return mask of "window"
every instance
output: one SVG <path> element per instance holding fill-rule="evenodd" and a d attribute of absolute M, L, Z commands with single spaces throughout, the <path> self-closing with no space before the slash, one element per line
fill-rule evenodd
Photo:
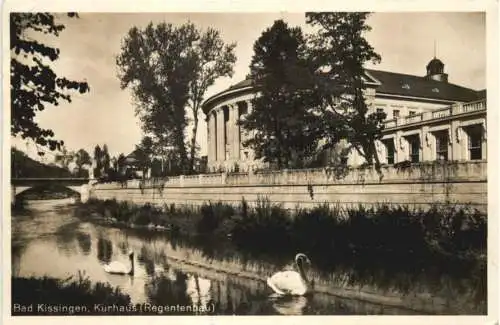
<path fill-rule="evenodd" d="M 409 114 L 409 116 L 413 116 L 417 113 L 415 111 L 411 111 L 410 109 Z"/>
<path fill-rule="evenodd" d="M 400 111 L 398 110 L 393 110 L 393 118 L 398 118 L 399 116 Z"/>
<path fill-rule="evenodd" d="M 449 147 L 448 131 L 441 131 L 435 133 L 436 147 L 436 160 L 448 160 L 448 145 Z"/>
<path fill-rule="evenodd" d="M 395 148 L 394 141 L 393 139 L 389 139 L 384 141 L 383 142 L 386 148 L 386 160 L 387 164 L 394 164 L 395 160 Z"/>
<path fill-rule="evenodd" d="M 472 160 L 478 160 L 482 159 L 482 125 L 476 125 L 469 127 L 467 130 L 468 137 L 468 141 L 469 159 Z"/>
<path fill-rule="evenodd" d="M 420 139 L 418 135 L 415 135 L 407 137 L 407 140 L 409 144 L 409 151 L 410 161 L 413 163 L 418 163 L 420 159 Z"/>
<path fill-rule="evenodd" d="M 382 108 L 377 108 L 376 111 L 376 113 L 383 113 L 384 111 L 384 109 Z"/>

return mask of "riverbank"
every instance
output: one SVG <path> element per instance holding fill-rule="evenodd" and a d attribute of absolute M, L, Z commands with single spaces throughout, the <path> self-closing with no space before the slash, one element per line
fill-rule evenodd
<path fill-rule="evenodd" d="M 92 199 L 85 203 L 79 205 L 76 210 L 77 216 L 96 220 L 120 227 L 145 228 L 156 231 L 168 231 L 182 237 L 206 237 L 229 240 L 237 246 L 246 250 L 291 254 L 297 251 L 303 251 L 312 256 L 322 257 L 334 254 L 343 259 L 377 256 L 378 259 L 409 259 L 427 261 L 443 260 L 450 261 L 481 261 L 486 262 L 487 216 L 477 211 L 461 209 L 435 207 L 427 211 L 413 211 L 406 207 L 381 205 L 377 208 L 369 208 L 359 207 L 341 211 L 325 205 L 310 210 L 300 209 L 289 211 L 266 200 L 259 201 L 256 207 L 250 208 L 244 200 L 236 207 L 220 203 L 210 203 L 197 207 L 178 207 L 174 205 L 166 206 L 162 209 L 148 204 L 141 206 L 114 200 L 103 201 Z"/>
<path fill-rule="evenodd" d="M 103 281 L 101 262 L 106 261 L 114 254 L 118 257 L 131 249 L 138 253 L 138 274 L 152 274 L 151 282 L 153 293 L 146 293 L 148 301 L 169 301 L 180 290 L 186 293 L 190 273 L 213 282 L 211 286 L 221 291 L 222 296 L 211 296 L 223 304 L 229 285 L 237 302 L 242 299 L 252 306 L 260 294 L 254 290 L 261 285 L 265 296 L 265 277 L 288 266 L 294 254 L 284 253 L 272 246 L 259 251 L 233 236 L 227 237 L 223 231 L 202 234 L 198 231 L 202 213 L 195 214 L 187 208 L 169 207 L 170 222 L 165 221 L 167 214 L 165 210 L 136 206 L 122 207 L 121 214 L 129 214 L 129 220 L 118 222 L 117 215 L 109 207 L 101 214 L 98 208 L 103 202 L 94 202 L 93 211 L 84 205 L 73 205 L 60 214 L 57 209 L 49 213 L 39 214 L 39 221 L 28 217 L 17 229 L 31 233 L 41 228 L 36 226 L 43 217 L 44 230 L 53 235 L 52 244 L 45 246 L 46 240 L 33 243 L 24 254 L 26 261 L 43 247 L 46 252 L 61 252 L 46 255 L 47 260 L 56 261 L 57 267 L 36 268 L 41 275 L 74 274 L 79 270 L 73 266 L 84 264 L 95 281 Z M 451 264 L 443 259 L 434 261 L 405 258 L 386 260 L 359 251 L 351 256 L 337 254 L 334 248 L 326 255 L 305 251 L 311 258 L 313 264 L 306 271 L 314 286 L 314 311 L 331 312 L 333 299 L 328 297 L 330 292 L 335 296 L 406 308 L 415 308 L 425 313 L 450 314 L 484 314 L 486 310 L 486 264 L 465 257 Z M 136 289 L 122 287 L 122 283 L 111 279 L 112 285 L 123 288 L 137 301 L 143 301 L 143 286 L 139 283 Z M 162 214 L 162 227 L 156 228 L 154 223 L 147 223 L 148 218 L 158 212 Z M 31 276 L 29 266 L 17 257 L 18 269 L 24 269 L 24 276 Z M 179 225 L 184 219 L 181 212 L 193 214 L 185 216 L 193 223 L 187 224 L 181 230 Z M 172 280 L 172 266 L 176 273 L 182 270 L 187 274 Z M 318 299 L 327 301 L 331 309 L 320 309 Z M 149 210 L 149 217 L 142 217 L 142 226 L 137 226 L 138 215 L 146 215 Z M 208 205 L 204 208 L 206 215 L 215 214 L 212 208 Z M 364 313 L 364 303 L 354 309 L 356 313 Z M 166 281 L 160 280 L 157 268 L 163 271 Z M 245 284 L 248 288 L 242 294 L 241 288 L 236 282 Z M 396 313 L 376 309 L 368 313 Z M 233 208 L 236 214 L 242 214 L 242 206 Z M 81 220 L 75 220 L 73 212 L 76 208 Z M 224 277 L 234 273 L 234 280 L 230 281 Z M 247 275 L 260 281 L 245 281 Z M 193 229 L 192 234 L 186 234 L 184 229 Z M 141 209 L 141 213 L 132 213 L 132 209 Z M 255 217 L 253 209 L 246 215 Z M 222 282 L 217 282 L 219 276 L 223 276 Z M 108 206 L 113 206 L 113 202 L 105 202 Z"/>
<path fill-rule="evenodd" d="M 29 315 L 86 315 L 90 314 L 95 315 L 115 315 L 124 314 L 124 312 L 102 312 L 95 306 L 101 304 L 120 306 L 123 310 L 130 305 L 130 297 L 120 291 L 120 289 L 111 287 L 109 284 L 101 283 L 92 283 L 89 279 L 79 275 L 78 279 L 69 279 L 63 280 L 47 277 L 36 278 L 12 277 L 12 316 Z"/>
<path fill-rule="evenodd" d="M 423 290 L 435 295 L 453 296 L 467 294 L 466 301 L 474 301 L 480 310 L 486 310 L 487 288 L 487 263 L 486 252 L 487 216 L 476 211 L 467 211 L 463 209 L 442 209 L 436 208 L 426 211 L 414 211 L 407 208 L 382 205 L 377 209 L 358 208 L 342 211 L 326 206 L 320 206 L 311 210 L 300 209 L 289 211 L 262 199 L 255 208 L 251 208 L 243 201 L 238 207 L 217 203 L 208 203 L 200 207 L 166 206 L 162 209 L 148 204 L 141 206 L 113 200 L 100 201 L 93 199 L 76 207 L 76 215 L 96 222 L 118 227 L 142 229 L 149 234 L 166 232 L 170 238 L 177 238 L 202 250 L 206 256 L 217 258 L 219 249 L 224 257 L 230 254 L 225 247 L 229 247 L 254 260 L 281 258 L 285 256 L 293 256 L 299 251 L 307 254 L 314 262 L 315 267 L 324 276 L 349 269 L 350 287 L 369 286 L 390 291 L 395 290 L 404 294 L 412 292 L 416 279 L 427 279 L 423 282 L 436 284 Z"/>

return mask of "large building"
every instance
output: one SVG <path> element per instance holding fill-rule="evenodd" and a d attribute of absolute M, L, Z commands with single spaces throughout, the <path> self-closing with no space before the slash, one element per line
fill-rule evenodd
<path fill-rule="evenodd" d="M 478 91 L 449 83 L 448 76 L 444 71 L 444 65 L 438 58 L 433 58 L 426 67 L 426 75 L 419 76 L 367 69 L 364 77 L 367 88 L 365 94 L 369 112 L 382 111 L 388 114 L 382 140 L 376 143 L 378 154 L 384 164 L 393 164 L 404 161 L 416 162 L 439 160 L 486 160 L 486 90 Z M 242 142 L 252 134 L 245 134 L 236 122 L 251 110 L 251 99 L 257 94 L 250 81 L 246 79 L 207 99 L 203 104 L 203 108 L 208 126 L 208 167 L 209 171 L 234 170 L 237 165 L 240 171 L 262 167 L 262 162 L 255 159 L 251 149 L 243 147 Z M 347 164 L 354 166 L 362 164 L 364 160 L 354 149 L 347 156 Z"/>

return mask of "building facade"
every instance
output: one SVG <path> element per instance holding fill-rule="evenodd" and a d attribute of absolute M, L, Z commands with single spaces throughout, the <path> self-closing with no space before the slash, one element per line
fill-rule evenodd
<path fill-rule="evenodd" d="M 448 76 L 444 71 L 444 65 L 439 59 L 433 58 L 426 67 L 426 75 L 418 76 L 376 70 L 366 69 L 364 77 L 366 86 L 365 96 L 370 112 L 385 112 L 387 116 L 382 140 L 376 143 L 377 152 L 382 163 L 389 165 L 405 161 L 416 163 L 424 161 L 445 160 L 486 160 L 486 90 L 478 91 L 449 83 Z M 252 149 L 243 147 L 242 142 L 253 135 L 245 133 L 237 122 L 252 110 L 252 98 L 257 94 L 248 78 L 211 97 L 203 103 L 203 110 L 206 115 L 208 130 L 208 158 L 207 165 L 209 171 L 227 171 L 256 169 L 262 167 L 264 163 L 255 159 Z M 356 150 L 351 150 L 346 158 L 349 165 L 356 166 L 365 162 Z"/>

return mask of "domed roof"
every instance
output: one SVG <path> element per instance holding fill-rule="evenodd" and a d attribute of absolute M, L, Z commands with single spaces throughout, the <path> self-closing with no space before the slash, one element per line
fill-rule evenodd
<path fill-rule="evenodd" d="M 444 67 L 444 63 L 440 60 L 435 57 L 428 63 L 427 68 L 429 70 L 439 70 L 443 68 Z"/>

